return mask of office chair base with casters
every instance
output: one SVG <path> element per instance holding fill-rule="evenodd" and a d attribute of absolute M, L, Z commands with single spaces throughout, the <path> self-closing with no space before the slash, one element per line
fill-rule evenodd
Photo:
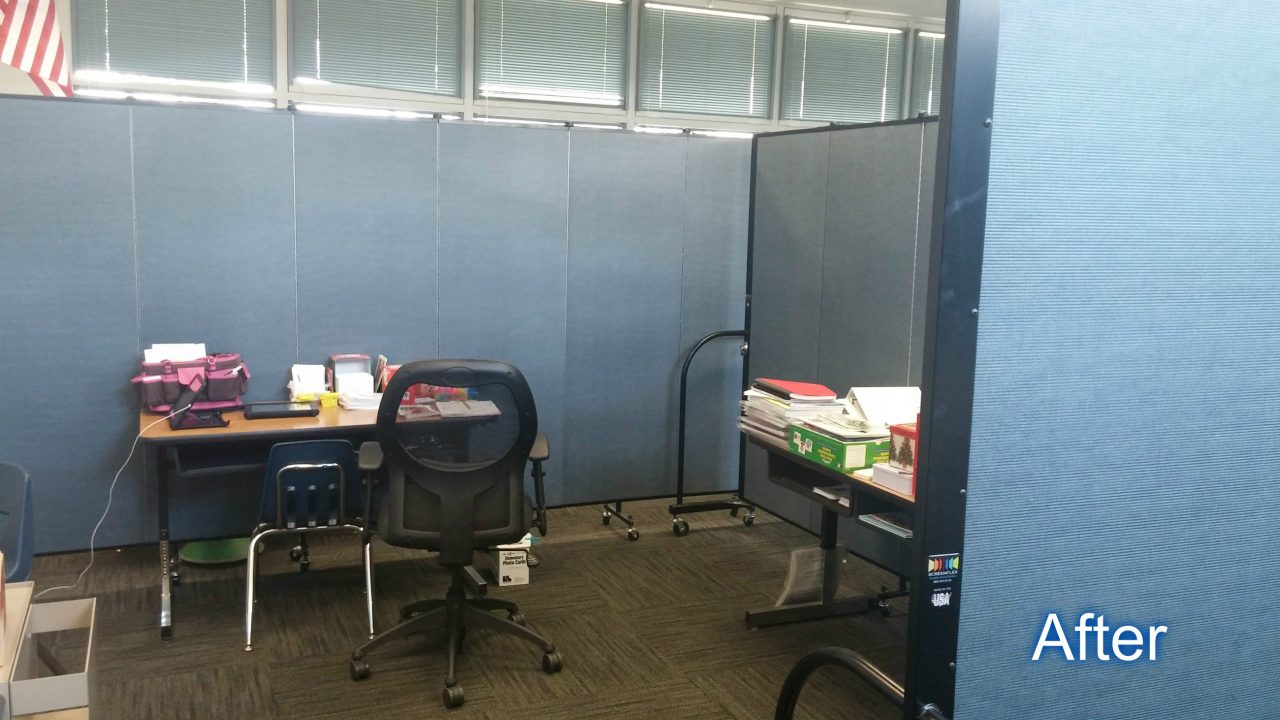
<path fill-rule="evenodd" d="M 371 676 L 371 668 L 364 658 L 367 653 L 393 640 L 411 635 L 433 631 L 445 631 L 448 655 L 445 683 L 442 693 L 443 704 L 450 709 L 461 706 L 466 698 L 456 679 L 456 660 L 462 649 L 468 627 L 483 628 L 519 638 L 539 647 L 543 651 L 542 670 L 550 675 L 563 669 L 563 659 L 550 641 L 526 627 L 524 618 L 516 603 L 490 598 L 469 596 L 466 587 L 466 568 L 451 568 L 453 581 L 445 598 L 420 601 L 404 606 L 401 612 L 402 622 L 355 649 L 349 665 L 351 679 L 359 681 Z M 507 613 L 506 620 L 490 613 L 501 610 Z"/>

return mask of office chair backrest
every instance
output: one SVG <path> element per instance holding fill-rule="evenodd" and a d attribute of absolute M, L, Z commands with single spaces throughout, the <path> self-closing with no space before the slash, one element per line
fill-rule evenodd
<path fill-rule="evenodd" d="M 314 440 L 280 443 L 273 446 L 269 454 L 261 504 L 260 521 L 280 527 L 323 526 L 342 523 L 361 513 L 363 504 L 360 478 L 352 444 L 345 440 Z M 282 471 L 286 466 L 337 465 L 338 468 L 327 467 Z M 277 478 L 283 480 L 284 488 L 280 487 Z"/>
<path fill-rule="evenodd" d="M 29 476 L 23 468 L 15 464 L 0 463 L 0 549 L 4 554 L 4 570 L 6 583 L 28 580 L 32 566 L 34 547 L 31 488 Z"/>
<path fill-rule="evenodd" d="M 397 370 L 385 391 L 377 416 L 377 437 L 385 455 L 389 484 L 379 531 L 388 544 L 438 550 L 443 564 L 464 565 L 471 563 L 473 549 L 520 540 L 531 526 L 531 513 L 524 494 L 524 471 L 537 431 L 537 415 L 531 391 L 519 370 L 505 362 L 485 360 L 432 360 L 409 363 Z M 416 403 L 402 407 L 402 401 Z"/>

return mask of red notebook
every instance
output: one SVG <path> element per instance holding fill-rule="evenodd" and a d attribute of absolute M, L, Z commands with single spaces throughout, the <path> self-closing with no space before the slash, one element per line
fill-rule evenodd
<path fill-rule="evenodd" d="M 786 399 L 815 400 L 834 400 L 836 396 L 835 392 L 822 384 L 759 378 L 754 381 L 754 387 Z"/>

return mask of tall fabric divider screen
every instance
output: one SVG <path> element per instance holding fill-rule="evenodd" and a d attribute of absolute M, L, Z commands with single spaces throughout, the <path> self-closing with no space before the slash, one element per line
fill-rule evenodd
<path fill-rule="evenodd" d="M 749 375 L 821 382 L 842 394 L 851 387 L 918 385 L 921 377 L 934 162 L 938 124 L 932 120 L 915 120 L 835 129 L 761 135 L 756 140 L 753 198 Z M 819 517 L 808 499 L 767 481 L 764 451 L 749 445 L 744 471 L 747 497 L 798 524 L 816 530 Z M 847 521 L 840 531 L 847 539 L 855 529 Z"/>
<path fill-rule="evenodd" d="M 129 386 L 141 349 L 158 342 L 207 341 L 210 351 L 240 351 L 253 373 L 249 400 L 281 399 L 293 363 L 322 363 L 334 352 L 385 353 L 393 363 L 443 356 L 504 358 L 523 369 L 538 403 L 539 426 L 552 443 L 546 487 L 549 503 L 568 504 L 666 495 L 674 491 L 676 395 L 682 357 L 707 332 L 742 327 L 750 145 L 744 141 L 571 129 L 341 117 L 289 112 L 4 98 L 0 112 L 0 347 L 21 349 L 0 359 L 0 460 L 21 464 L 33 477 L 37 551 L 83 550 L 106 501 L 108 487 L 138 429 L 137 403 Z M 742 359 L 731 342 L 700 352 L 690 379 L 689 489 L 726 490 L 737 485 L 738 445 L 733 429 Z M 245 534 L 254 525 L 263 477 L 258 472 L 171 482 L 171 526 L 175 539 Z M 139 451 L 120 477 L 98 547 L 155 541 L 157 514 L 153 462 Z M 30 357 L 95 359 L 75 373 Z M 211 282 L 238 288 L 213 302 L 205 298 Z M 51 386 L 83 402 L 48 402 Z M 97 409 L 86 424 L 85 402 Z"/>
<path fill-rule="evenodd" d="M 1000 5 L 998 55 L 972 423 L 954 716 L 958 720 L 1009 720 L 1026 717 L 1179 720 L 1276 715 L 1280 619 L 1274 563 L 1280 468 L 1280 174 L 1280 127 L 1258 113 L 1278 107 L 1280 44 L 1259 41 L 1260 29 L 1275 39 L 1276 7 L 1270 0 L 1242 0 L 1224 9 L 1200 3 L 1043 2 L 1007 0 Z M 1050 612 L 1072 629 L 1086 611 L 1104 616 L 1107 626 L 1167 627 L 1154 656 L 1126 662 L 1106 646 L 1104 660 L 1091 645 L 1082 662 L 1070 628 L 1074 660 L 1055 646 L 1032 658 Z M 1133 107 L 1158 107 L 1160 112 L 1135 114 Z"/>

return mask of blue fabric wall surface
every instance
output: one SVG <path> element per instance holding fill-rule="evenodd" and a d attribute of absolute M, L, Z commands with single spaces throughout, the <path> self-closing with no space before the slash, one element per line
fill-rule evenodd
<path fill-rule="evenodd" d="M 548 498 L 554 504 L 628 498 L 673 492 L 675 385 L 682 354 L 706 331 L 742 327 L 749 143 L 595 132 L 329 117 L 274 112 L 116 105 L 12 98 L 0 100 L 0 346 L 10 350 L 0 355 L 0 458 L 24 465 L 34 479 L 38 552 L 83 549 L 136 429 L 136 406 L 128 385 L 141 349 L 155 342 L 198 340 L 243 354 L 253 373 L 250 398 L 280 398 L 293 362 L 319 363 L 335 352 L 386 353 L 393 363 L 440 355 L 501 357 L 521 367 L 531 381 L 552 449 Z M 740 359 L 726 350 L 701 356 L 689 397 L 710 432 L 692 439 L 695 487 L 720 490 L 736 486 L 737 447 L 733 432 Z M 230 477 L 175 484 L 171 510 L 176 537 L 247 533 L 256 509 L 260 477 Z M 154 473 L 138 454 L 123 474 L 98 546 L 153 541 L 156 536 Z"/>
<path fill-rule="evenodd" d="M 1002 4 L 968 491 L 955 715 L 958 720 L 1057 718 L 1189 720 L 1276 716 L 1280 626 L 1275 565 L 1280 459 L 1280 129 L 1271 119 L 1280 91 L 1275 2 L 1248 0 L 1221 7 L 1197 2 L 1131 3 L 1007 1 Z M 1069 663 L 1053 648 L 1039 663 L 1030 660 L 1048 611 L 1072 625 L 1084 611 L 1104 614 L 1108 625 L 1169 626 L 1156 661 Z"/>

